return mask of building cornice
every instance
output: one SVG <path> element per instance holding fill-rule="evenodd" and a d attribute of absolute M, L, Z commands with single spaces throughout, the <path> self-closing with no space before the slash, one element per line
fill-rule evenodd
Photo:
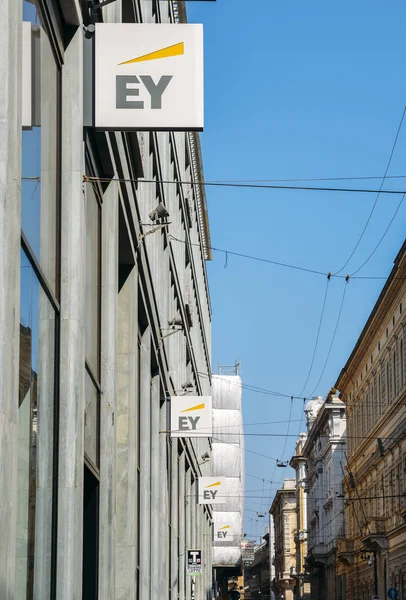
<path fill-rule="evenodd" d="M 404 285 L 404 279 L 406 275 L 406 239 L 394 261 L 394 266 L 362 331 L 348 360 L 340 373 L 335 385 L 336 389 L 340 390 L 344 390 L 348 382 L 353 377 L 364 358 L 365 354 L 373 340 L 382 327 L 382 323 L 386 320 L 390 308 L 399 292 Z"/>
<path fill-rule="evenodd" d="M 198 223 L 201 235 L 204 260 L 212 260 L 212 253 L 208 213 L 206 196 L 204 182 L 203 166 L 199 133 L 197 132 L 188 132 L 191 158 L 192 178 L 195 191 Z M 186 5 L 184 0 L 172 0 L 172 4 L 175 23 L 187 23 Z"/>

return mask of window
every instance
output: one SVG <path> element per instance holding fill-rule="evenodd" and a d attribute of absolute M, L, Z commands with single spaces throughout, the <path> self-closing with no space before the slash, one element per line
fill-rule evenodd
<path fill-rule="evenodd" d="M 20 285 L 20 327 L 19 390 L 17 424 L 17 464 L 16 581 L 15 600 L 50 599 L 56 576 L 56 531 L 53 526 L 57 516 L 56 453 L 58 402 L 58 350 L 59 330 L 60 195 L 60 114 L 61 80 L 60 65 L 55 58 L 57 53 L 42 23 L 34 1 L 23 0 L 23 19 L 36 25 L 32 28 L 34 109 L 32 125 L 22 132 L 21 214 L 22 238 Z"/>
<path fill-rule="evenodd" d="M 27 600 L 34 597 L 48 600 L 50 596 L 51 572 L 53 490 L 54 449 L 55 371 L 55 311 L 40 283 L 25 253 L 21 253 L 21 312 L 20 335 L 20 367 L 17 440 L 17 478 L 18 484 L 17 507 L 16 582 L 16 600 Z"/>
<path fill-rule="evenodd" d="M 56 294 L 57 270 L 59 252 L 58 235 L 59 199 L 60 121 L 59 111 L 61 86 L 61 72 L 55 60 L 52 46 L 43 27 L 38 28 L 38 15 L 34 4 L 24 0 L 23 7 L 24 20 L 34 22 L 37 29 L 32 32 L 33 54 L 33 90 L 40 90 L 36 99 L 39 108 L 33 107 L 33 126 L 22 131 L 22 170 L 21 203 L 21 221 L 22 229 L 31 248 L 43 271 L 52 290 Z"/>

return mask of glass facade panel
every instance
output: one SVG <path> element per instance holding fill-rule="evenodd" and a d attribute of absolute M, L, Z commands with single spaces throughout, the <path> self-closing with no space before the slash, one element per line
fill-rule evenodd
<path fill-rule="evenodd" d="M 85 442 L 85 452 L 88 458 L 92 461 L 95 466 L 98 466 L 98 450 L 99 428 L 99 411 L 98 392 L 87 372 L 86 377 L 85 391 L 86 395 L 85 402 L 85 432 L 84 436 Z"/>
<path fill-rule="evenodd" d="M 52 529 L 53 467 L 54 433 L 54 390 L 55 313 L 29 263 L 26 256 L 22 251 L 21 260 L 21 312 L 20 335 L 20 365 L 17 458 L 18 463 L 17 472 L 18 491 L 17 506 L 16 585 L 16 600 L 29 600 L 36 598 L 47 600 L 50 596 Z"/>
<path fill-rule="evenodd" d="M 51 287 L 55 292 L 57 251 L 58 186 L 59 128 L 59 103 L 60 73 L 55 61 L 50 42 L 44 29 L 39 26 L 37 13 L 33 4 L 23 1 L 23 19 L 36 25 L 32 33 L 33 91 L 33 127 L 23 130 L 22 139 L 22 183 L 21 216 L 22 228 L 35 255 Z"/>
<path fill-rule="evenodd" d="M 86 301 L 86 358 L 95 376 L 98 378 L 99 374 L 99 321 L 100 299 L 100 207 L 93 189 L 89 184 L 86 187 Z"/>

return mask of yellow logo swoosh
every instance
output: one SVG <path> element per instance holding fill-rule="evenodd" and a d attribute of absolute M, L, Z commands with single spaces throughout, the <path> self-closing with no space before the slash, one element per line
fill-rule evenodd
<path fill-rule="evenodd" d="M 221 484 L 221 482 L 219 481 L 217 482 L 216 482 L 212 484 L 205 486 L 205 489 L 217 486 L 220 486 Z"/>
<path fill-rule="evenodd" d="M 189 408 L 182 411 L 180 412 L 182 413 L 199 410 L 205 408 L 205 404 L 203 403 Z"/>
<path fill-rule="evenodd" d="M 230 525 L 225 525 L 227 526 L 224 526 L 218 529 L 221 530 L 230 528 Z"/>
<path fill-rule="evenodd" d="M 165 58 L 177 56 L 184 54 L 184 42 L 181 42 L 170 46 L 147 54 L 119 63 L 119 65 L 124 65 Z"/>

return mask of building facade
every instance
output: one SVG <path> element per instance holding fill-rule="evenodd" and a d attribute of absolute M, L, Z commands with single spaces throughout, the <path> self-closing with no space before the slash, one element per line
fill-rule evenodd
<path fill-rule="evenodd" d="M 296 519 L 296 481 L 293 479 L 285 479 L 282 489 L 277 490 L 270 511 L 273 519 L 274 527 L 274 562 L 275 576 L 272 582 L 272 589 L 275 595 L 275 600 L 293 600 L 296 582 L 293 576 L 296 572 L 296 548 L 295 541 Z"/>
<path fill-rule="evenodd" d="M 310 596 L 310 583 L 308 579 L 305 567 L 305 563 L 307 556 L 307 503 L 306 480 L 306 459 L 303 453 L 303 448 L 308 434 L 302 433 L 296 444 L 296 451 L 290 462 L 290 466 L 296 471 L 296 523 L 295 534 L 296 556 L 296 571 L 294 575 L 297 583 L 295 590 L 295 599 L 308 599 Z"/>
<path fill-rule="evenodd" d="M 344 500 L 342 482 L 344 476 L 346 433 L 345 405 L 339 398 L 331 394 L 324 403 L 320 397 L 310 400 L 305 409 L 307 420 L 308 433 L 306 441 L 302 449 L 302 453 L 306 459 L 307 521 L 308 525 L 306 568 L 310 574 L 311 596 L 312 600 L 337 600 L 336 573 L 336 560 L 338 540 L 342 536 L 344 517 Z"/>
<path fill-rule="evenodd" d="M 254 553 L 254 560 L 251 566 L 245 568 L 245 588 L 246 586 L 245 600 L 259 600 L 271 597 L 273 593 L 271 590 L 270 567 L 270 536 L 268 531 L 263 537 L 259 546 L 256 546 Z"/>
<path fill-rule="evenodd" d="M 403 310 L 406 305 L 406 242 L 397 256 L 391 273 L 351 354 L 336 383 L 341 398 L 346 404 L 348 436 L 347 446 L 348 462 L 345 483 L 346 506 L 345 511 L 345 534 L 340 543 L 338 575 L 343 592 L 341 597 L 351 600 L 365 600 L 375 594 L 385 597 L 389 588 L 395 588 L 402 600 L 406 599 L 406 373 L 405 353 L 406 333 Z"/>
<path fill-rule="evenodd" d="M 148 600 L 191 599 L 191 578 L 185 575 L 186 549 L 201 548 L 204 576 L 196 578 L 195 593 L 199 599 L 211 597 L 211 507 L 195 504 L 197 477 L 210 472 L 209 463 L 200 459 L 211 451 L 209 439 L 176 439 L 170 437 L 170 397 L 181 394 L 210 395 L 211 312 L 205 263 L 210 257 L 210 240 L 200 151 L 198 134 L 181 132 L 103 132 L 84 125 L 84 50 L 94 21 L 121 22 L 175 23 L 186 20 L 184 3 L 172 1 L 118 0 L 101 9 L 78 0 L 0 0 L 1 42 L 0 157 L 0 598 L 7 600 Z M 28 84 L 30 73 L 22 72 L 22 46 L 28 35 L 33 64 L 31 88 Z M 23 128 L 22 114 L 28 100 L 32 114 L 32 124 Z M 155 209 L 166 206 L 165 220 Z"/>

